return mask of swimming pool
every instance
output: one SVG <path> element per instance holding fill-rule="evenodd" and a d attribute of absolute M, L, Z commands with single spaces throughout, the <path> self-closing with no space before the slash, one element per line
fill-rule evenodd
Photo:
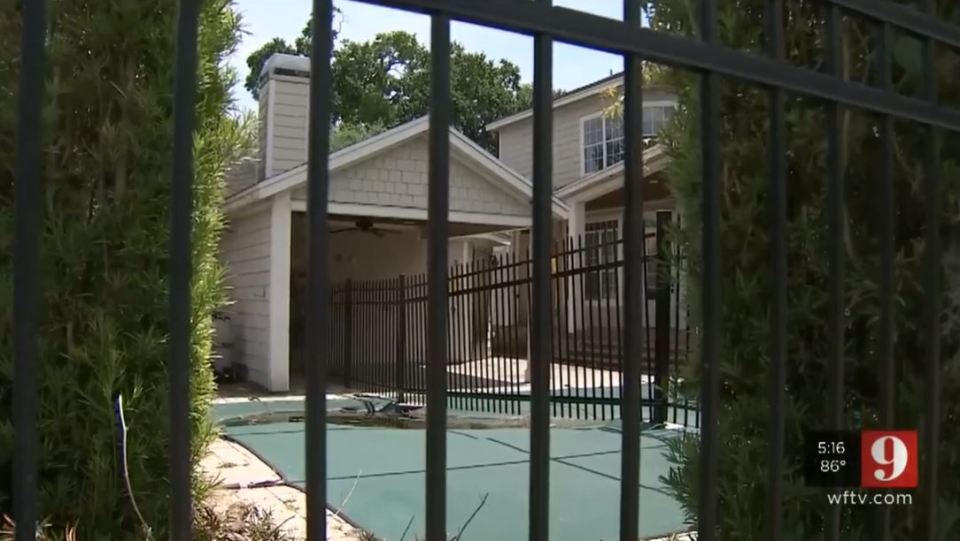
<path fill-rule="evenodd" d="M 425 490 L 425 436 L 423 426 L 380 426 L 378 421 L 366 425 L 330 422 L 327 429 L 328 496 L 331 507 L 343 508 L 344 516 L 383 539 L 399 539 L 409 524 L 406 540 L 423 537 Z M 529 433 L 522 417 L 471 413 L 453 411 L 447 438 L 447 521 L 452 535 L 477 511 L 462 537 L 463 541 L 527 538 Z M 617 538 L 619 509 L 620 431 L 615 423 L 554 426 L 551 430 L 551 539 L 558 541 L 611 540 Z M 288 483 L 303 487 L 305 476 L 303 400 L 294 399 L 225 402 L 215 407 L 225 435 L 243 445 L 272 465 Z M 683 433 L 674 429 L 650 429 L 641 434 L 641 534 L 648 537 L 686 530 L 680 506 L 669 494 L 660 477 L 668 472 L 667 443 Z M 343 397 L 329 397 L 332 422 L 346 409 L 351 414 L 366 408 L 364 401 Z M 452 428 L 466 422 L 473 428 Z"/>

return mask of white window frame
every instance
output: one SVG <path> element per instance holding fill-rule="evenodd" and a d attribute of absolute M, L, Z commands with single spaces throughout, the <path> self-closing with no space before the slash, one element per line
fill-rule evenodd
<path fill-rule="evenodd" d="M 578 148 L 580 167 L 580 173 L 581 177 L 596 174 L 616 164 L 606 165 L 607 159 L 607 141 L 606 137 L 607 123 L 602 111 L 579 118 L 579 148 Z M 587 121 L 592 120 L 598 118 L 602 118 L 601 143 L 601 147 L 603 150 L 603 165 L 599 170 L 588 173 L 586 171 L 586 161 L 584 155 L 584 141 L 585 125 Z"/>
<path fill-rule="evenodd" d="M 588 173 L 586 171 L 586 162 L 584 154 L 584 140 L 585 126 L 586 122 L 604 116 L 602 111 L 580 117 L 579 122 L 579 146 L 578 148 L 581 177 L 596 174 L 616 164 L 606 165 L 607 159 L 607 146 L 606 134 L 607 124 L 605 118 L 602 126 L 602 138 L 603 160 L 604 165 L 599 170 Z M 643 102 L 643 108 L 654 107 L 668 107 L 677 108 L 677 102 L 669 100 L 654 100 Z M 651 137 L 657 134 L 643 134 L 644 137 Z"/>

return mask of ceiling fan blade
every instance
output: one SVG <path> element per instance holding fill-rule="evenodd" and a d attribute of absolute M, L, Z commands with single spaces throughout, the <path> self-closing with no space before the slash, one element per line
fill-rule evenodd
<path fill-rule="evenodd" d="M 358 229 L 354 227 L 355 228 L 348 228 L 330 231 L 329 234 L 334 234 L 352 231 L 354 231 Z"/>

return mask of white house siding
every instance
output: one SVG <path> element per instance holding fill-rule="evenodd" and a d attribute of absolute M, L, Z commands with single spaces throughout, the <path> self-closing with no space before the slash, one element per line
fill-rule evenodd
<path fill-rule="evenodd" d="M 342 203 L 373 204 L 395 207 L 427 208 L 428 177 L 427 172 L 428 149 L 425 135 L 387 151 L 360 164 L 334 173 L 330 188 L 330 202 Z M 526 217 L 530 215 L 530 205 L 519 195 L 515 196 L 492 184 L 479 174 L 463 165 L 454 152 L 451 162 L 450 179 L 450 210 L 457 211 L 497 215 Z M 302 191 L 294 197 L 304 198 Z"/>
<path fill-rule="evenodd" d="M 603 95 L 594 95 L 564 106 L 554 109 L 553 159 L 554 187 L 560 188 L 582 177 L 582 154 L 580 133 L 581 127 L 580 120 L 584 117 L 601 112 L 611 104 L 610 99 Z M 532 116 L 499 129 L 499 157 L 502 162 L 527 178 L 532 180 Z M 665 101 L 672 99 L 668 93 L 658 90 L 646 90 L 644 94 L 644 102 Z"/>
<path fill-rule="evenodd" d="M 233 304 L 227 308 L 234 340 L 233 358 L 247 365 L 249 379 L 264 384 L 269 380 L 269 293 L 270 267 L 270 236 L 271 214 L 268 206 L 255 213 L 233 219 L 223 236 L 221 249 L 226 267 L 226 281 Z"/>

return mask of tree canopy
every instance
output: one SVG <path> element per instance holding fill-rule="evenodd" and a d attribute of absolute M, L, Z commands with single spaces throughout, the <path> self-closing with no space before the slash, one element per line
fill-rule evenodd
<path fill-rule="evenodd" d="M 430 99 L 430 52 L 410 32 L 396 31 L 379 34 L 369 41 L 341 40 L 333 54 L 334 123 L 352 126 L 379 126 L 389 128 L 428 114 Z M 487 123 L 530 107 L 532 96 L 531 85 L 522 83 L 518 66 L 506 60 L 494 60 L 479 52 L 470 52 L 455 41 L 451 46 L 451 90 L 453 102 L 454 126 L 482 146 L 493 152 L 497 144 L 484 128 Z M 300 37 L 292 45 L 277 37 L 269 41 L 249 56 L 247 62 L 250 71 L 245 86 L 256 98 L 259 76 L 264 63 L 274 52 L 308 56 L 310 51 L 309 24 Z"/>

